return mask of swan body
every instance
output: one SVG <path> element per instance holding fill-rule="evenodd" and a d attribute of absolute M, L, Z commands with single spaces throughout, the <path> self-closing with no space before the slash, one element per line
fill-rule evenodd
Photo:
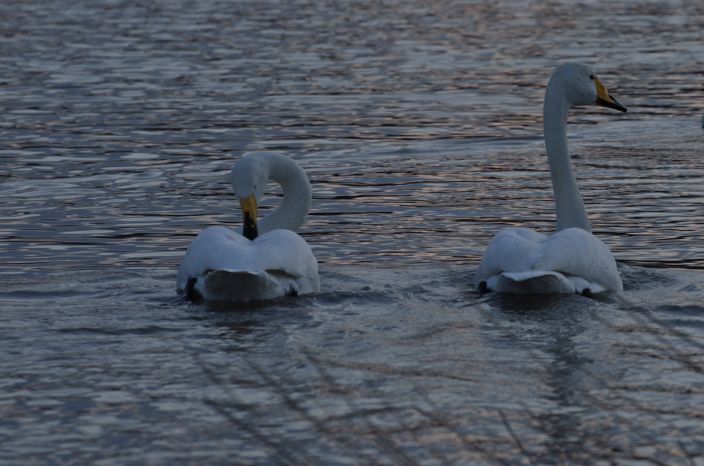
<path fill-rule="evenodd" d="M 549 236 L 527 228 L 507 228 L 498 233 L 490 243 L 487 249 L 478 273 L 479 284 L 484 282 L 487 289 L 496 291 L 520 293 L 598 293 L 610 290 L 619 291 L 623 289 L 614 259 L 608 247 L 595 236 L 581 228 L 571 227 L 557 232 Z"/>
<path fill-rule="evenodd" d="M 590 67 L 578 64 L 566 64 L 556 68 L 547 87 L 544 105 L 544 135 L 556 205 L 557 232 L 549 236 L 526 228 L 507 228 L 498 233 L 492 240 L 487 248 L 475 277 L 475 284 L 478 289 L 517 293 L 599 293 L 607 291 L 621 292 L 623 288 L 614 257 L 608 247 L 591 233 L 591 229 L 572 169 L 566 139 L 566 124 L 569 107 L 578 105 L 595 104 L 626 111 L 609 93 Z"/>
<path fill-rule="evenodd" d="M 204 229 L 191 243 L 177 273 L 177 289 L 190 298 L 200 298 L 215 302 L 248 302 L 316 292 L 320 290 L 317 262 L 308 244 L 295 231 L 304 221 L 309 209 L 312 194 L 309 181 L 302 169 L 291 159 L 276 153 L 258 152 L 245 155 L 232 169 L 231 180 L 234 192 L 240 200 L 244 215 L 243 235 L 223 226 L 214 226 Z M 256 214 L 256 205 L 263 195 L 266 184 L 269 179 L 279 182 L 285 194 L 282 203 L 272 214 L 258 222 Z"/>

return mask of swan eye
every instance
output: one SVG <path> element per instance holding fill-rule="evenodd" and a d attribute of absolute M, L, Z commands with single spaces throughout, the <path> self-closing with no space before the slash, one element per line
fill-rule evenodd
<path fill-rule="evenodd" d="M 592 73 L 589 77 L 590 80 L 594 80 L 594 76 Z"/>

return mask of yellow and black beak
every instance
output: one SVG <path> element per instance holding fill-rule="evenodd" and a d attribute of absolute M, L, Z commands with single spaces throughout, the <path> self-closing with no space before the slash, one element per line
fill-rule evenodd
<path fill-rule="evenodd" d="M 627 109 L 608 93 L 607 89 L 598 77 L 594 76 L 594 80 L 597 92 L 597 98 L 595 102 L 597 105 L 615 109 L 626 113 Z"/>
<path fill-rule="evenodd" d="M 244 198 L 240 198 L 240 205 L 243 212 L 243 236 L 250 240 L 254 240 L 258 236 L 257 223 L 257 202 L 254 193 Z"/>

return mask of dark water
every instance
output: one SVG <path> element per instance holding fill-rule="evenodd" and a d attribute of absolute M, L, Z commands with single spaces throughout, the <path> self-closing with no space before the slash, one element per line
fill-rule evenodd
<path fill-rule="evenodd" d="M 0 7 L 0 352 L 0 464 L 704 464 L 704 193 L 702 51 L 704 8 L 699 2 L 404 2 L 4 2 Z M 314 208 L 302 232 L 321 265 L 321 294 L 241 309 L 211 309 L 182 302 L 175 294 L 175 271 L 189 241 L 207 224 L 237 225 L 238 212 L 226 178 L 233 161 L 246 150 L 282 150 L 301 163 L 314 183 Z M 550 230 L 555 219 L 542 138 L 542 94 L 551 69 L 564 60 L 594 64 L 609 88 L 630 110 L 625 116 L 594 108 L 575 110 L 568 127 L 574 165 L 595 233 L 610 246 L 620 264 L 626 292 L 605 298 L 480 296 L 471 289 L 472 274 L 491 235 L 508 224 Z"/>

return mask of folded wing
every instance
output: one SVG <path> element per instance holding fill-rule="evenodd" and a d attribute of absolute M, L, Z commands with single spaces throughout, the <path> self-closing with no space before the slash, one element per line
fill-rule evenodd
<path fill-rule="evenodd" d="M 177 275 L 177 289 L 187 294 L 197 294 L 209 301 L 249 301 L 315 292 L 319 291 L 319 283 L 317 262 L 308 244 L 295 232 L 288 230 L 272 230 L 251 241 L 225 227 L 216 226 L 203 230 L 191 244 L 182 262 Z"/>
<path fill-rule="evenodd" d="M 475 278 L 475 284 L 480 288 L 484 287 L 497 291 L 536 293 L 581 293 L 586 292 L 597 293 L 609 290 L 614 291 L 622 291 L 623 287 L 613 256 L 607 246 L 591 233 L 579 228 L 567 228 L 549 236 L 524 228 L 508 228 L 496 235 L 489 245 Z"/>

